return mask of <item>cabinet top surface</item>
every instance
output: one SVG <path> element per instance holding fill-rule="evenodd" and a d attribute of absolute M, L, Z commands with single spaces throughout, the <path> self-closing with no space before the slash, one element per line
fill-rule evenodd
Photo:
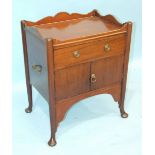
<path fill-rule="evenodd" d="M 38 21 L 34 22 L 28 21 L 24 21 L 27 30 L 32 33 L 43 39 L 52 39 L 54 44 L 73 41 L 75 40 L 86 39 L 92 38 L 109 34 L 115 32 L 119 32 L 123 30 L 123 24 L 119 23 L 112 15 L 108 15 L 104 16 L 100 15 L 97 10 L 93 10 L 93 11 L 87 14 L 82 14 L 74 13 L 70 14 L 66 12 L 61 12 L 52 17 L 53 16 L 48 16 Z"/>
<path fill-rule="evenodd" d="M 120 26 L 113 24 L 108 21 L 103 21 L 101 18 L 93 16 L 92 17 L 88 17 L 77 19 L 70 20 L 58 22 L 46 24 L 43 24 L 35 26 L 34 27 L 39 33 L 43 38 L 52 38 L 60 41 L 64 41 L 72 39 L 84 37 L 88 36 L 95 35 L 121 28 L 120 27 Z"/>

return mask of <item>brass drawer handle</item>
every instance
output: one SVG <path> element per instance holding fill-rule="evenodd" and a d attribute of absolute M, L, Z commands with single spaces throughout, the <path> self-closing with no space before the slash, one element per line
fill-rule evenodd
<path fill-rule="evenodd" d="M 108 43 L 104 45 L 104 50 L 105 52 L 109 52 L 111 49 L 110 45 Z"/>
<path fill-rule="evenodd" d="M 95 83 L 96 81 L 96 75 L 95 74 L 91 74 L 91 83 Z"/>
<path fill-rule="evenodd" d="M 40 65 L 32 65 L 33 70 L 37 72 L 41 73 L 42 69 L 42 66 Z"/>
<path fill-rule="evenodd" d="M 80 52 L 78 51 L 74 51 L 73 54 L 74 57 L 76 58 L 80 57 Z"/>

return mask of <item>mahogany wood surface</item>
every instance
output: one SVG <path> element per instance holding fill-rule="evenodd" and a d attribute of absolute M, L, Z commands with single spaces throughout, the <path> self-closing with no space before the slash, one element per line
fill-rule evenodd
<path fill-rule="evenodd" d="M 32 87 L 30 83 L 30 79 L 29 68 L 28 56 L 27 47 L 26 38 L 26 34 L 24 30 L 25 26 L 25 25 L 24 21 L 21 21 L 21 25 L 22 39 L 23 45 L 24 59 L 25 69 L 26 81 L 27 91 L 28 97 L 28 101 L 29 103 L 28 108 L 25 109 L 26 112 L 29 113 L 32 111 Z"/>
<path fill-rule="evenodd" d="M 91 90 L 98 89 L 103 87 L 103 88 L 108 85 L 110 85 L 114 83 L 121 82 L 122 78 L 123 74 L 122 76 L 123 66 L 123 58 L 124 58 L 122 54 L 121 56 L 117 56 L 109 58 L 103 59 L 96 61 L 94 61 L 91 65 L 91 74 L 95 74 L 96 76 L 96 81 L 95 83 L 91 83 Z"/>
<path fill-rule="evenodd" d="M 81 94 L 90 90 L 90 77 L 89 79 L 90 73 L 90 64 L 88 63 L 84 63 L 86 64 L 82 64 L 71 67 L 57 71 L 56 73 L 55 71 L 55 75 L 56 93 L 56 100 L 60 100 L 65 98 L 69 98 L 73 96 L 75 96 Z"/>
<path fill-rule="evenodd" d="M 48 143 L 50 147 L 51 146 L 55 146 L 56 144 L 55 136 L 56 128 L 56 108 L 55 103 L 56 105 L 55 94 L 55 83 L 54 64 L 53 59 L 54 53 L 53 55 L 52 39 L 48 39 L 46 40 L 47 50 L 47 55 L 48 71 L 48 82 L 49 86 L 48 84 L 49 103 L 48 101 L 49 105 L 50 120 L 51 130 L 51 137 Z"/>
<path fill-rule="evenodd" d="M 74 64 L 85 62 L 94 61 L 94 59 L 99 58 L 110 57 L 114 55 L 119 55 L 123 53 L 124 53 L 125 49 L 126 36 L 121 34 L 122 35 L 116 35 L 113 37 L 108 37 L 105 39 L 99 40 L 92 42 L 84 44 L 61 49 L 55 50 L 54 55 L 55 70 L 56 69 L 60 69 L 64 67 L 73 65 Z M 104 49 L 105 44 L 107 44 L 110 46 L 111 50 L 107 52 Z M 80 55 L 78 58 L 74 56 L 74 52 L 77 51 L 81 54 Z"/>
<path fill-rule="evenodd" d="M 42 95 L 46 100 L 47 101 L 49 101 L 48 86 L 48 79 L 47 62 L 47 52 L 46 41 L 41 40 L 36 37 L 30 33 L 26 31 L 27 39 L 27 48 L 29 52 L 28 51 L 29 65 L 29 71 L 31 76 L 30 77 L 30 81 L 31 85 L 33 85 Z M 33 65 L 39 65 L 43 68 L 41 68 L 41 72 L 38 72 L 34 70 Z M 32 43 L 33 41 L 33 45 Z"/>
<path fill-rule="evenodd" d="M 57 112 L 56 113 L 56 119 L 57 124 L 64 119 L 64 117 L 69 108 L 79 101 L 88 97 L 94 96 L 100 94 L 108 94 L 112 95 L 113 98 L 115 102 L 118 102 L 120 99 L 121 88 L 121 84 L 120 83 L 117 83 L 110 85 L 100 89 L 92 90 L 88 92 L 72 97 L 71 98 L 58 101 L 57 100 L 56 108 Z"/>
<path fill-rule="evenodd" d="M 72 39 L 79 38 L 86 36 L 90 36 L 96 34 L 105 33 L 109 31 L 110 31 L 121 28 L 119 27 L 121 26 L 115 25 L 113 24 L 108 21 L 104 21 L 99 17 L 93 16 L 89 16 L 91 17 L 80 18 L 72 20 L 68 20 L 60 22 L 51 23 L 47 24 L 43 24 L 35 26 L 34 27 L 37 32 L 43 37 L 41 38 L 52 38 L 59 41 L 64 41 Z"/>
<path fill-rule="evenodd" d="M 125 99 L 126 85 L 127 78 L 128 66 L 129 58 L 130 46 L 131 38 L 132 26 L 132 22 L 129 22 L 124 24 L 127 26 L 127 37 L 126 48 L 124 61 L 123 70 L 123 76 L 122 85 L 121 98 L 119 102 L 120 106 L 120 108 L 121 116 L 125 118 L 129 116 L 128 115 L 124 110 L 124 103 Z"/>
<path fill-rule="evenodd" d="M 48 143 L 51 146 L 56 145 L 56 141 L 55 136 L 59 122 L 63 120 L 68 110 L 77 102 L 88 97 L 100 94 L 111 94 L 114 100 L 119 103 L 121 115 L 125 119 L 128 115 L 124 109 L 124 105 L 128 66 L 130 46 L 132 26 L 132 22 L 129 22 L 122 24 L 115 19 L 112 15 L 101 16 L 96 10 L 94 10 L 87 14 L 81 14 L 75 13 L 71 14 L 64 12 L 59 13 L 53 17 L 48 16 L 38 21 L 34 22 L 23 20 L 21 23 L 23 45 L 25 68 L 26 80 L 29 106 L 26 110 L 26 112 L 32 112 L 32 86 L 36 88 L 41 95 L 45 98 L 49 105 L 51 132 L 51 137 Z"/>

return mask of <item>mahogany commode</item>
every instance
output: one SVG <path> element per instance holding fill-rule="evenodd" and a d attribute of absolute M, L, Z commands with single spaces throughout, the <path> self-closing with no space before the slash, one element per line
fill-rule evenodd
<path fill-rule="evenodd" d="M 28 113 L 32 111 L 32 87 L 33 85 L 49 104 L 51 131 L 51 137 L 48 143 L 51 147 L 56 144 L 55 135 L 58 124 L 64 117 L 68 109 L 77 102 L 82 99 L 99 94 L 111 94 L 115 101 L 118 102 L 122 118 L 128 117 L 128 115 L 124 109 L 124 104 L 126 85 L 131 36 L 132 26 L 132 22 L 127 22 L 123 24 L 119 23 L 112 15 L 101 16 L 96 10 L 94 10 L 87 14 L 80 14 L 76 13 L 70 14 L 63 12 L 59 13 L 53 17 L 49 16 L 42 19 L 36 22 L 32 22 L 23 20 L 21 22 L 22 36 L 23 44 L 26 79 L 28 97 L 29 105 L 26 111 Z"/>

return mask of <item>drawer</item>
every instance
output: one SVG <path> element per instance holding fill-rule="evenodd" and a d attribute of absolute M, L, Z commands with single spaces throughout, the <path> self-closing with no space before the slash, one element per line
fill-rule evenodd
<path fill-rule="evenodd" d="M 112 37 L 108 37 L 101 40 L 94 41 L 90 43 L 87 43 L 70 47 L 62 48 L 63 49 L 58 49 L 54 51 L 54 59 L 55 69 L 59 69 L 63 68 L 67 66 L 70 66 L 74 64 L 90 61 L 92 61 L 95 59 L 113 56 L 123 54 L 125 50 L 125 41 L 126 35 L 124 34 L 120 34 L 122 35 L 116 35 Z"/>

